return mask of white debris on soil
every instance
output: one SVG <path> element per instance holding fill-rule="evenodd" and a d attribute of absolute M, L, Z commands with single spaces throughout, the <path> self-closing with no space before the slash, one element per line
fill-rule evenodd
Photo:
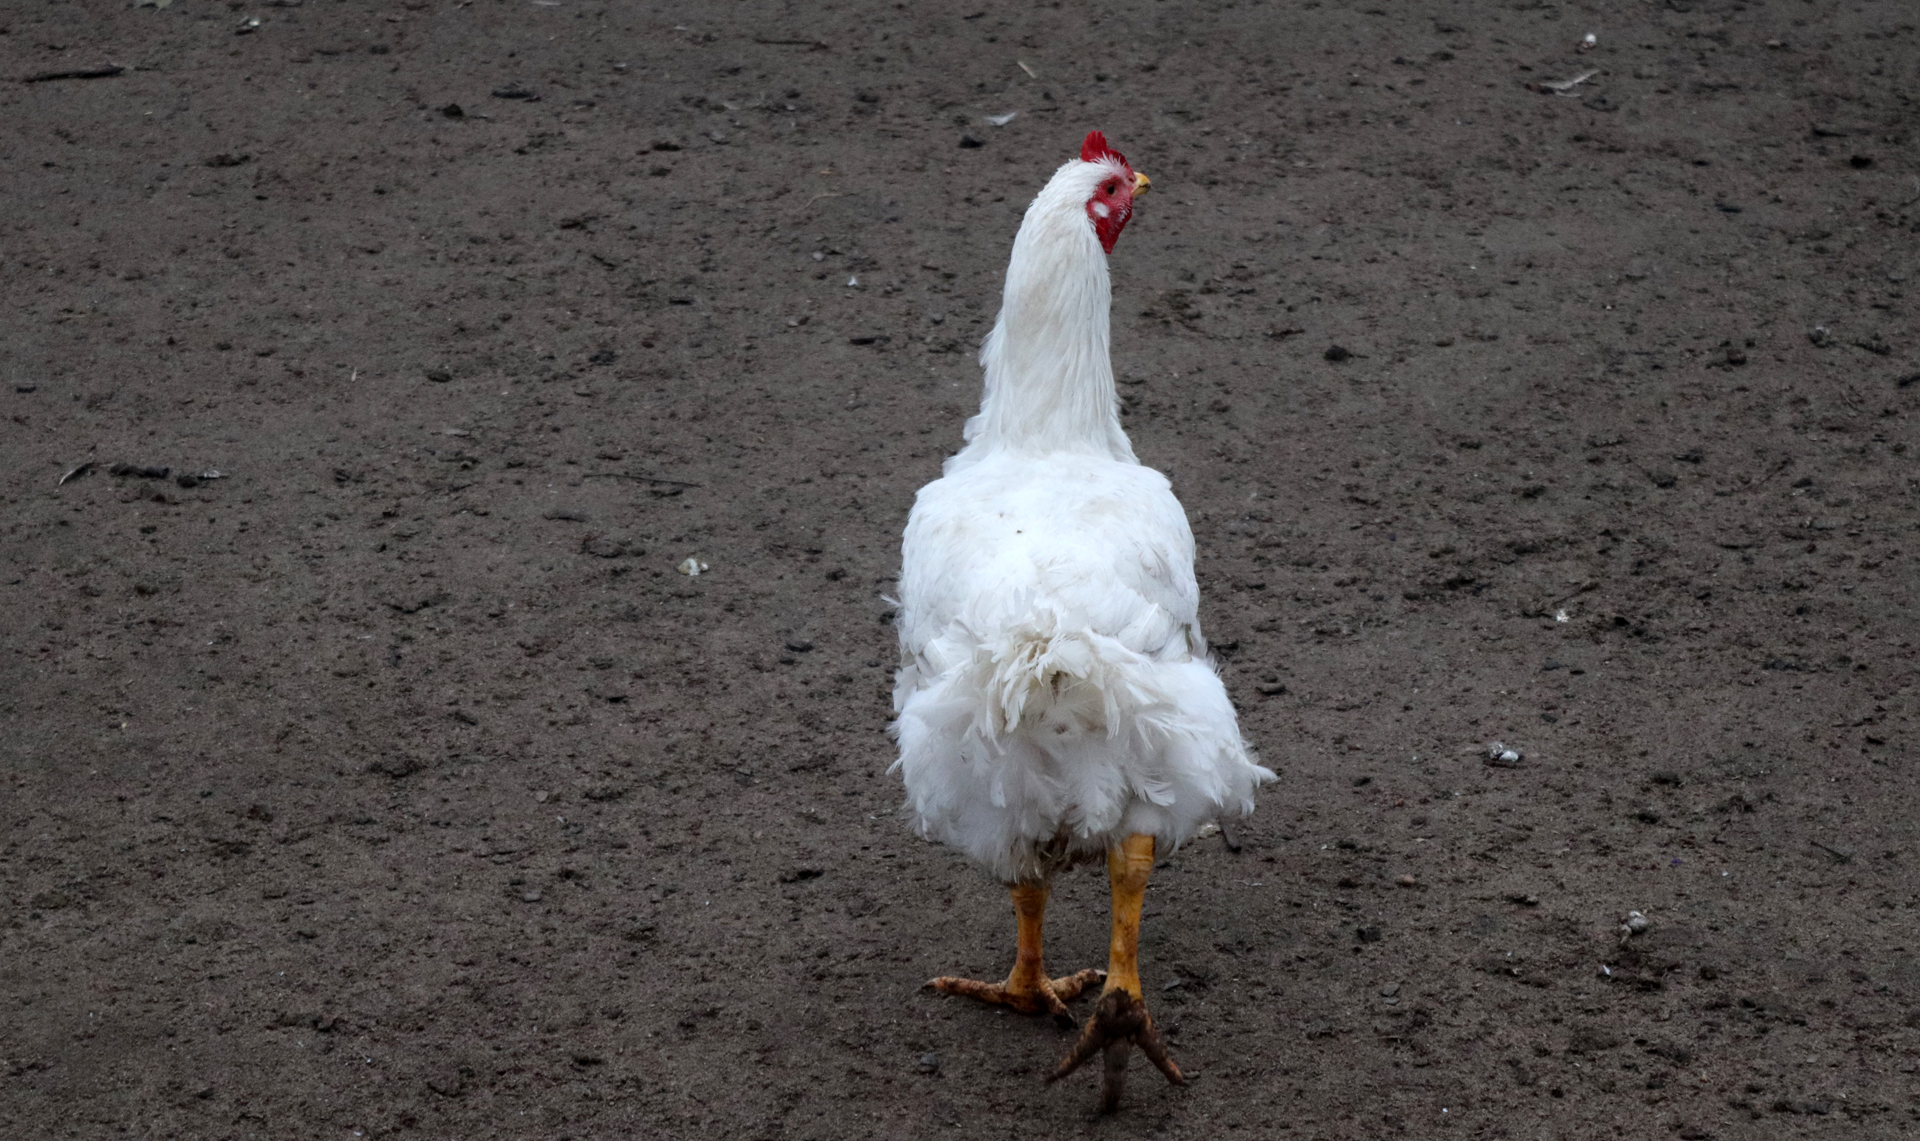
<path fill-rule="evenodd" d="M 1641 912 L 1637 910 L 1631 910 L 1619 926 L 1620 938 L 1620 943 L 1623 947 L 1635 936 L 1645 933 L 1650 927 L 1650 920 Z"/>
<path fill-rule="evenodd" d="M 1003 127 L 1015 119 L 1019 113 L 1016 110 L 1000 114 L 983 116 L 984 120 L 994 127 Z"/>
<path fill-rule="evenodd" d="M 1486 764 L 1497 767 L 1517 767 L 1524 761 L 1524 754 L 1517 750 L 1511 748 L 1498 740 L 1488 745 Z"/>
<path fill-rule="evenodd" d="M 1598 74 L 1598 70 L 1589 70 L 1565 80 L 1553 81 L 1541 81 L 1540 86 L 1557 94 L 1565 95 L 1570 93 L 1572 89 L 1585 82 Z"/>
<path fill-rule="evenodd" d="M 680 573 L 689 577 L 696 577 L 710 570 L 710 565 L 694 557 L 689 557 L 681 562 L 676 568 Z"/>

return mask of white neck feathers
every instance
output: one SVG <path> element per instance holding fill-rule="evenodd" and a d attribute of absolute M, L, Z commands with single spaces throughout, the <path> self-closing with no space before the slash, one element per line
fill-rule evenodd
<path fill-rule="evenodd" d="M 1013 244 L 998 320 L 980 351 L 985 380 L 981 411 L 967 422 L 965 435 L 969 445 L 947 465 L 961 467 L 991 452 L 1096 454 L 1132 463 L 1136 461 L 1120 423 L 1109 350 L 1111 291 L 1107 261 L 1085 207 L 1097 184 L 1113 172 L 1101 164 L 1073 161 L 1063 165 L 1031 204 Z"/>

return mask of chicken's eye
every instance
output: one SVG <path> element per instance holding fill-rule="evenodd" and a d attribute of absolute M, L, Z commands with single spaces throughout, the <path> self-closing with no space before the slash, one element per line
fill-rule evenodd
<path fill-rule="evenodd" d="M 1103 187 L 1104 193 L 1111 195 L 1117 191 L 1117 183 L 1111 181 Z"/>

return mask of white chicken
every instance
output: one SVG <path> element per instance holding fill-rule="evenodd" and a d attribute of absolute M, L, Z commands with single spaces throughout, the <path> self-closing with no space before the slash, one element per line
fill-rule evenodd
<path fill-rule="evenodd" d="M 1103 1109 L 1117 1107 L 1130 1045 L 1137 1044 L 1173 1083 L 1184 1083 L 1142 1001 L 1136 949 L 1144 890 L 1156 853 L 1170 853 L 1209 820 L 1251 812 L 1255 787 L 1274 777 L 1249 751 L 1199 630 L 1193 534 L 1165 476 L 1138 463 L 1120 423 L 1109 352 L 1110 282 L 1106 259 L 1149 183 L 1095 131 L 1032 201 L 1014 242 L 999 317 L 980 354 L 986 381 L 981 409 L 965 426 L 966 445 L 918 495 L 905 531 L 898 618 L 903 660 L 893 696 L 907 816 L 919 835 L 955 847 L 1009 886 L 1016 911 L 1019 949 L 1003 983 L 941 977 L 931 987 L 1073 1022 L 1065 1003 L 1104 978 L 1095 1014 L 1051 1081 L 1104 1050 Z M 1064 868 L 1106 857 L 1114 921 L 1108 967 L 1050 979 L 1042 963 L 1041 932 L 1051 877 Z"/>

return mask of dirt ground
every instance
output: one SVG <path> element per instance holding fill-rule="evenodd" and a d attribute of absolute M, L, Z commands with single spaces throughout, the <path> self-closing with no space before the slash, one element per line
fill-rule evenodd
<path fill-rule="evenodd" d="M 1920 1133 L 1916 654 L 1920 19 L 1905 0 L 1615 3 L 642 4 L 605 0 L 34 2 L 0 12 L 0 442 L 0 1136 L 171 1137 L 1891 1137 Z M 933 973 L 999 974 L 1011 959 L 1012 916 L 1000 888 L 902 827 L 885 726 L 894 651 L 886 599 L 910 497 L 956 446 L 1023 204 L 1095 126 L 1155 182 L 1114 256 L 1116 373 L 1137 452 L 1173 477 L 1198 535 L 1205 620 L 1250 737 L 1281 776 L 1233 838 L 1199 840 L 1155 873 L 1143 947 L 1149 996 L 1194 1084 L 1173 1090 L 1139 1061 L 1120 1117 L 1095 1119 L 1095 1075 L 1042 1085 L 1068 1034 L 919 990 Z M 1059 968 L 1104 962 L 1105 882 L 1086 870 L 1058 889 L 1049 952 Z"/>

